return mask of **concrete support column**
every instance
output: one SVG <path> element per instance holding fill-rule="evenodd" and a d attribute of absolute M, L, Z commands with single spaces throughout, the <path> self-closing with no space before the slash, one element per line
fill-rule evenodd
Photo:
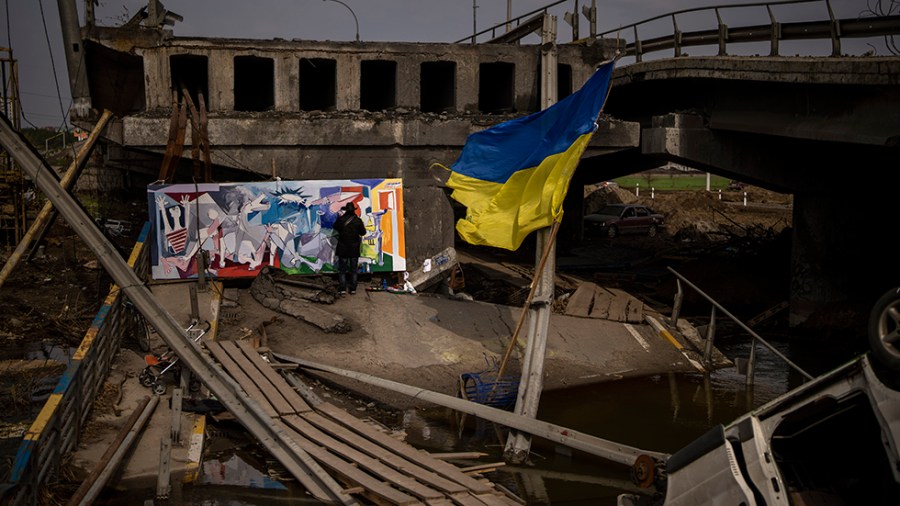
<path fill-rule="evenodd" d="M 300 107 L 299 98 L 299 59 L 294 54 L 288 54 L 275 57 L 274 62 L 275 110 L 281 112 L 294 112 L 299 111 Z"/>
<path fill-rule="evenodd" d="M 890 232 L 893 201 L 887 191 L 878 198 L 867 198 L 863 205 L 854 205 L 844 190 L 830 192 L 800 193 L 794 195 L 793 229 L 791 261 L 790 323 L 792 327 L 800 327 L 821 332 L 833 332 L 845 338 L 858 337 L 847 335 L 845 330 L 866 328 L 867 318 L 875 301 L 887 288 L 900 284 L 894 249 L 884 244 L 884 239 Z M 848 201 L 846 206 L 834 205 L 841 201 Z"/>
<path fill-rule="evenodd" d="M 234 53 L 222 51 L 212 51 L 208 56 L 208 90 L 209 94 L 207 107 L 209 111 L 234 111 Z"/>
<path fill-rule="evenodd" d="M 338 111 L 355 111 L 360 109 L 360 80 L 361 76 L 360 65 L 360 58 L 355 55 L 339 55 L 336 60 L 336 78 L 337 86 L 336 107 Z"/>
<path fill-rule="evenodd" d="M 171 108 L 172 101 L 171 88 L 170 84 L 171 78 L 169 63 L 169 51 L 148 51 L 141 54 L 144 67 L 144 78 L 146 106 L 147 111 L 160 108 Z"/>
<path fill-rule="evenodd" d="M 398 107 L 413 109 L 419 109 L 421 93 L 421 60 L 417 58 L 406 58 L 397 60 L 396 91 L 396 102 Z"/>
<path fill-rule="evenodd" d="M 91 100 L 87 77 L 84 48 L 82 43 L 78 18 L 78 14 L 75 2 L 70 0 L 57 0 L 58 9 L 63 38 L 71 92 L 73 100 L 71 112 L 75 117 L 87 117 L 91 108 Z"/>
<path fill-rule="evenodd" d="M 476 58 L 459 59 L 457 65 L 456 90 L 457 110 L 464 112 L 477 112 L 478 108 L 478 88 L 479 62 Z"/>

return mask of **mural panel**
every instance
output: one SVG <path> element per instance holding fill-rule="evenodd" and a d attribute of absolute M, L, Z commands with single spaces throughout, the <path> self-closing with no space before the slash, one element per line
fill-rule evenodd
<path fill-rule="evenodd" d="M 334 254 L 337 238 L 332 228 L 341 208 L 349 202 L 354 202 L 369 233 L 364 237 L 359 262 L 360 272 L 406 271 L 402 189 L 402 179 L 363 179 L 357 180 L 273 181 L 253 183 L 225 183 L 152 185 L 148 187 L 149 218 L 153 226 L 151 245 L 151 267 L 153 280 L 197 278 L 198 253 L 204 252 L 207 277 L 254 277 L 264 266 L 273 266 L 292 274 L 307 274 L 338 271 Z"/>

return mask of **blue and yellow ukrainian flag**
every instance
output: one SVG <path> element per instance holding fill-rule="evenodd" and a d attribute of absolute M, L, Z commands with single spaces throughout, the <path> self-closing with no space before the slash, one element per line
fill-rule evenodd
<path fill-rule="evenodd" d="M 607 96 L 614 60 L 599 67 L 592 77 L 575 93 L 539 112 L 499 124 L 469 136 L 458 159 L 452 166 L 447 186 L 454 190 L 451 197 L 467 207 L 467 216 L 457 222 L 456 230 L 467 243 L 516 250 L 529 232 L 549 226 L 562 215 L 562 206 L 571 178 L 590 139 L 597 127 L 596 122 Z"/>

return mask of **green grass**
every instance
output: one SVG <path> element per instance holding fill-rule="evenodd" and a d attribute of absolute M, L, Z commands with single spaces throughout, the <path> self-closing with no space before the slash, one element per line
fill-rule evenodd
<path fill-rule="evenodd" d="M 651 174 L 635 175 L 618 178 L 614 180 L 621 187 L 625 189 L 633 189 L 638 186 L 642 189 L 648 190 L 652 188 L 659 191 L 682 190 L 706 190 L 706 172 L 698 174 Z M 710 190 L 725 189 L 730 182 L 730 178 L 714 175 L 710 175 Z"/>

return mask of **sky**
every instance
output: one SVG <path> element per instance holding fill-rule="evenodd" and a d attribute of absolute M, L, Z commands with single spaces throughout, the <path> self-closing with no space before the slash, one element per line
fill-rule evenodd
<path fill-rule="evenodd" d="M 183 36 L 264 39 L 354 41 L 358 29 L 360 41 L 431 42 L 453 42 L 469 38 L 476 27 L 480 31 L 505 21 L 510 8 L 513 18 L 553 4 L 553 0 L 169 0 L 163 0 L 163 7 L 184 17 L 171 28 L 176 36 Z M 22 127 L 41 126 L 61 127 L 71 101 L 58 12 L 58 0 L 0 0 L 0 47 L 11 48 L 19 70 L 19 89 L 23 113 Z M 752 3 L 757 0 L 597 0 L 597 31 L 602 32 L 671 12 L 713 5 Z M 95 8 L 96 24 L 115 27 L 127 20 L 146 4 L 146 0 L 99 0 Z M 899 0 L 830 0 L 836 16 L 844 18 L 857 16 L 871 10 L 886 10 Z M 827 18 L 824 1 L 779 7 L 774 10 L 779 21 L 818 20 Z M 768 22 L 768 15 L 762 6 L 722 10 L 724 23 L 733 26 Z M 714 13 L 707 11 L 701 14 L 678 15 L 679 28 L 684 31 L 715 28 Z M 841 48 L 845 54 L 861 54 L 874 48 L 878 55 L 889 55 L 882 41 L 845 40 Z M 572 40 L 572 30 L 563 17 L 565 12 L 574 10 L 576 0 L 567 0 L 549 10 L 558 17 L 559 43 Z M 782 54 L 828 55 L 831 43 L 819 42 L 793 47 L 788 43 L 782 43 Z M 641 37 L 672 33 L 671 18 L 667 18 L 641 27 Z M 728 51 L 734 54 L 768 54 L 768 45 L 762 44 Z M 579 20 L 581 37 L 588 35 L 588 20 L 582 15 Z M 83 25 L 84 0 L 66 0 L 76 2 Z M 537 35 L 532 35 L 522 43 L 538 43 Z M 592 0 L 579 0 L 579 8 L 590 5 Z M 692 47 L 690 54 L 711 54 Z M 8 58 L 10 53 L 2 52 L 0 58 Z"/>

